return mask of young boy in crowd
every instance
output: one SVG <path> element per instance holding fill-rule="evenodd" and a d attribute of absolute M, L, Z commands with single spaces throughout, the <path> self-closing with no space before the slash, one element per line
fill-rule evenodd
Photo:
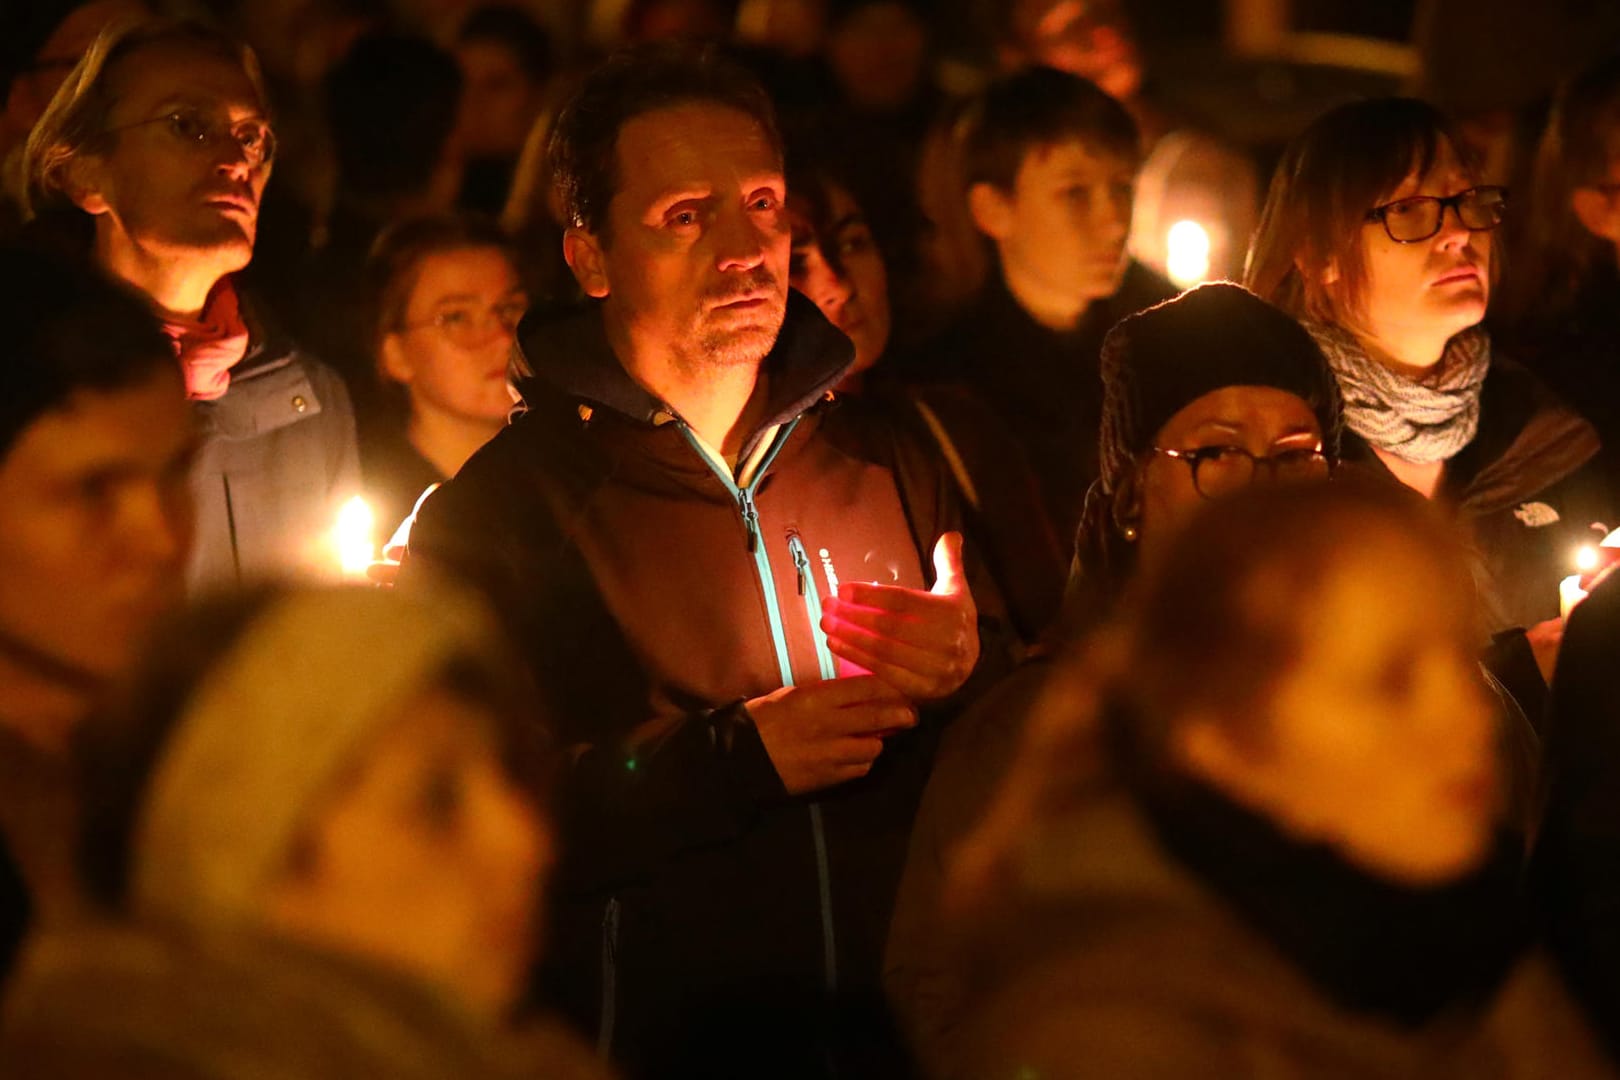
<path fill-rule="evenodd" d="M 1032 68 L 996 81 L 969 107 L 956 132 L 960 168 L 957 204 L 993 255 L 976 297 L 912 363 L 914 380 L 955 384 L 990 408 L 1005 428 L 1005 452 L 1022 454 L 1038 479 L 1048 522 L 1059 541 L 1067 546 L 1075 533 L 1087 489 L 1096 476 L 1101 394 L 1098 360 L 1103 336 L 1118 320 L 1175 294 L 1169 282 L 1129 258 L 1126 249 L 1140 149 L 1137 127 L 1123 107 L 1085 79 L 1048 68 Z M 1005 467 L 988 453 L 966 465 L 991 487 Z"/>

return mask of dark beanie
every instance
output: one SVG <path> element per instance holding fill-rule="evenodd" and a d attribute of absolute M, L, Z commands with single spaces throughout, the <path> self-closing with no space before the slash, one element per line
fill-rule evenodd
<path fill-rule="evenodd" d="M 1338 461 L 1341 402 L 1336 380 L 1314 339 L 1295 319 L 1240 286 L 1223 282 L 1203 285 L 1120 322 L 1107 335 L 1100 356 L 1104 395 L 1100 440 L 1101 485 L 1110 494 L 1137 457 L 1152 448 L 1159 430 L 1180 410 L 1203 395 L 1230 386 L 1264 386 L 1278 389 L 1302 398 L 1318 416 L 1328 458 Z"/>

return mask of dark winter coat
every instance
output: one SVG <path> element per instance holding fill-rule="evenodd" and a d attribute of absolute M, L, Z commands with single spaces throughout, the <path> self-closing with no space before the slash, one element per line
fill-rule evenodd
<path fill-rule="evenodd" d="M 1600 444 L 1594 429 L 1523 366 L 1496 356 L 1482 388 L 1478 429 L 1474 439 L 1447 463 L 1437 499 L 1452 510 L 1476 558 L 1474 569 L 1488 633 L 1498 636 L 1486 663 L 1536 724 L 1544 708 L 1545 688 L 1522 630 L 1559 615 L 1559 581 L 1575 571 L 1572 559 L 1580 546 L 1602 538 L 1589 527 L 1598 521 L 1612 528 L 1620 524 L 1620 501 L 1599 458 Z M 1343 438 L 1343 467 L 1395 479 L 1364 440 L 1347 430 Z"/>
<path fill-rule="evenodd" d="M 1537 900 L 1550 942 L 1572 986 L 1613 1053 L 1620 1054 L 1620 663 L 1620 574 L 1612 574 L 1570 616 L 1551 692 L 1551 703 L 1546 722 L 1548 804 L 1534 863 Z"/>
<path fill-rule="evenodd" d="M 1021 307 L 997 276 L 970 308 L 934 342 L 918 352 L 905 377 L 921 385 L 942 383 L 963 386 L 998 418 L 1013 444 L 998 452 L 994 443 L 988 443 L 966 463 L 981 488 L 988 489 L 1006 481 L 998 460 L 1006 453 L 1021 454 L 1026 468 L 1036 477 L 1050 532 L 1065 552 L 1073 541 L 1087 490 L 1098 474 L 1098 451 L 1103 392 L 1099 356 L 1106 333 L 1120 320 L 1177 294 L 1173 285 L 1152 271 L 1133 261 L 1115 295 L 1090 306 L 1075 329 L 1062 334 L 1040 325 Z M 965 446 L 983 442 L 974 432 L 960 438 Z"/>
<path fill-rule="evenodd" d="M 935 724 L 890 738 L 869 776 L 807 798 L 789 797 L 740 702 L 790 683 L 832 676 L 837 668 L 815 628 L 833 577 L 927 587 L 935 537 L 956 524 L 947 478 L 930 461 L 860 410 L 825 400 L 851 360 L 851 346 L 808 302 L 794 293 L 778 343 L 765 362 L 769 417 L 745 444 L 743 461 L 761 440 L 772 440 L 753 481 L 741 487 L 698 449 L 688 425 L 628 377 L 612 352 L 595 309 L 554 322 L 525 321 L 518 342 L 538 375 L 519 386 L 528 409 L 423 504 L 401 586 L 425 567 L 466 577 L 500 609 L 575 760 L 559 795 L 563 852 L 545 982 L 552 999 L 630 1065 L 661 1075 L 821 1075 L 835 1056 L 852 1076 L 876 1038 L 845 1034 L 827 1006 L 876 1006 L 881 948 L 913 814 L 929 764 Z"/>
<path fill-rule="evenodd" d="M 1404 1018 L 1392 1009 L 1409 989 L 1399 984 L 1377 987 L 1388 1007 L 1349 1003 L 1349 997 L 1375 988 L 1354 985 L 1354 969 L 1379 972 L 1338 941 L 1312 943 L 1277 935 L 1172 853 L 1132 800 L 1103 794 L 1030 831 L 1013 859 L 1010 905 L 993 924 L 977 976 L 985 981 L 951 1074 L 981 1080 L 1088 1076 L 1150 1080 L 1187 1077 L 1350 1078 L 1593 1078 L 1614 1076 L 1549 966 L 1536 953 L 1514 963 L 1506 951 L 1488 978 L 1470 981 L 1451 1005 Z M 1298 899 L 1309 911 L 1270 904 L 1272 916 L 1330 930 L 1341 901 L 1308 889 Z M 1402 932 L 1403 927 L 1348 924 L 1352 939 Z M 1324 919 L 1309 899 L 1331 911 Z"/>
<path fill-rule="evenodd" d="M 334 578 L 338 566 L 328 539 L 342 501 L 361 490 L 354 418 L 346 389 L 334 372 L 255 320 L 249 311 L 250 343 L 246 357 L 232 369 L 230 386 L 223 398 L 194 404 L 205 441 L 193 473 L 198 531 L 189 576 L 194 587 L 231 587 L 252 579 L 299 572 Z"/>

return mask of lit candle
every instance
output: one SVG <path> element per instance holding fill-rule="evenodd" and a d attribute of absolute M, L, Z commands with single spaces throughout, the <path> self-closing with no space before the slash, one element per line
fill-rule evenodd
<path fill-rule="evenodd" d="M 374 514 L 364 499 L 357 495 L 345 502 L 339 511 L 333 533 L 333 542 L 344 578 L 363 578 L 367 568 L 376 558 L 374 531 Z"/>
<path fill-rule="evenodd" d="M 1567 618 L 1574 607 L 1587 597 L 1587 593 L 1581 586 L 1582 578 L 1580 574 L 1574 574 L 1561 580 L 1559 589 L 1560 601 L 1560 618 Z"/>
<path fill-rule="evenodd" d="M 1620 528 L 1605 536 L 1598 546 L 1584 545 L 1576 552 L 1574 563 L 1578 573 L 1562 579 L 1560 583 L 1560 615 L 1566 619 L 1573 608 L 1586 598 L 1590 588 L 1603 571 L 1620 562 Z M 1600 529 L 1604 526 L 1593 526 Z"/>
<path fill-rule="evenodd" d="M 1208 231 L 1195 220 L 1179 220 L 1171 226 L 1166 237 L 1166 273 L 1176 285 L 1185 288 L 1199 284 L 1207 278 L 1210 268 L 1211 243 Z"/>

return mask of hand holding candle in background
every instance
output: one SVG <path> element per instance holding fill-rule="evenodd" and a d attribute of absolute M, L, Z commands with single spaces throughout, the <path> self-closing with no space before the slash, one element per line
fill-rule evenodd
<path fill-rule="evenodd" d="M 977 612 L 962 566 L 962 535 L 954 531 L 940 536 L 933 553 L 937 581 L 928 592 L 891 585 L 843 582 L 836 597 L 826 601 L 821 625 L 831 651 L 841 659 L 867 670 L 915 702 L 947 697 L 963 685 L 976 666 L 979 655 Z"/>

